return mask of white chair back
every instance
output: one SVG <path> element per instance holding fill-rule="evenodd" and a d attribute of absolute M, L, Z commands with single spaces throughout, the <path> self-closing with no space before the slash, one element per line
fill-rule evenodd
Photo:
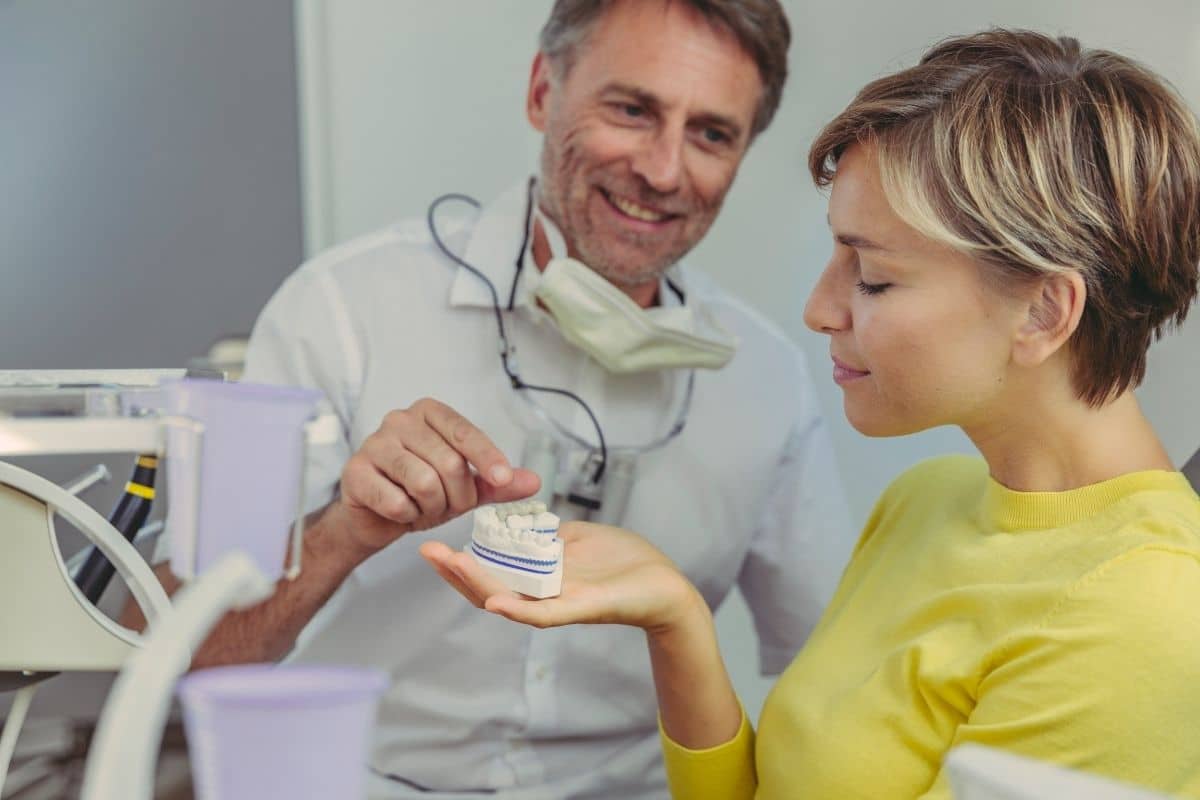
<path fill-rule="evenodd" d="M 971 744 L 957 747 L 948 755 L 946 764 L 955 800 L 1169 800 L 1167 796 L 1098 776 L 1039 761 L 1000 750 Z"/>

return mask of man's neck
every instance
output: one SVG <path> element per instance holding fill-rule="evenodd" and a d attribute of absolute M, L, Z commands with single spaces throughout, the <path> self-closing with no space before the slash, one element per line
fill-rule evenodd
<path fill-rule="evenodd" d="M 648 308 L 660 304 L 659 291 L 661 281 L 656 279 L 652 281 L 632 287 L 617 287 L 642 308 Z M 548 239 L 540 219 L 534 219 L 531 253 L 535 265 L 540 272 L 544 271 L 551 258 L 551 252 Z M 574 253 L 568 253 L 572 257 L 576 257 Z"/>

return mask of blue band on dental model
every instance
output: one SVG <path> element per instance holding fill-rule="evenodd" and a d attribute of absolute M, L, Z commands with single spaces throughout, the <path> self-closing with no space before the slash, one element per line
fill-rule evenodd
<path fill-rule="evenodd" d="M 482 551 L 486 549 L 472 543 L 473 554 L 477 557 L 496 564 L 512 569 L 540 575 L 553 575 L 554 569 L 545 570 L 537 569 L 508 561 L 503 555 L 499 558 L 493 557 Z M 557 562 L 537 562 L 544 563 L 554 564 Z M 502 555 L 497 553 L 498 556 Z"/>
<path fill-rule="evenodd" d="M 472 547 L 477 549 L 494 557 L 536 566 L 554 566 L 558 563 L 557 559 L 540 560 L 513 555 L 481 545 L 476 541 L 472 540 Z"/>

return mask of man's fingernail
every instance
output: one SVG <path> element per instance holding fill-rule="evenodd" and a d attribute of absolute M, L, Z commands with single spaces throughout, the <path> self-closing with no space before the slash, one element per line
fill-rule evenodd
<path fill-rule="evenodd" d="M 508 483 L 512 476 L 512 471 L 508 466 L 498 465 L 491 470 L 491 476 L 494 482 L 498 484 Z"/>

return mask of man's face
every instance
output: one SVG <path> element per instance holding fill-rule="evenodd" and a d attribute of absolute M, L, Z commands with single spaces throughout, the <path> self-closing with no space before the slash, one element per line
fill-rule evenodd
<path fill-rule="evenodd" d="M 527 110 L 533 126 L 544 133 L 540 206 L 561 227 L 572 255 L 624 290 L 656 281 L 663 271 L 698 243 L 715 219 L 749 143 L 762 83 L 755 63 L 728 31 L 716 29 L 689 7 L 668 1 L 626 0 L 613 6 L 577 48 L 574 62 L 565 76 L 558 75 L 542 54 L 534 61 Z"/>

